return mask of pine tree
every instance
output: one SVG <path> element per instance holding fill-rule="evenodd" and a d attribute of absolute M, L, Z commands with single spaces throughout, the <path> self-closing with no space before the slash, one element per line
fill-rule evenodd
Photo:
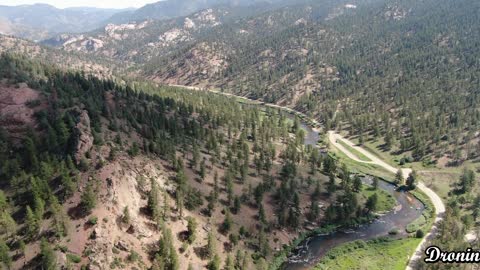
<path fill-rule="evenodd" d="M 50 245 L 45 238 L 42 238 L 40 246 L 41 250 L 40 253 L 42 269 L 45 270 L 54 270 L 57 268 L 57 264 L 55 255 L 53 250 Z"/>
<path fill-rule="evenodd" d="M 266 235 L 263 228 L 261 228 L 259 232 L 259 236 L 258 237 L 259 241 L 258 245 L 260 254 L 264 257 L 268 257 L 268 256 L 270 252 L 270 248 L 267 236 Z"/>
<path fill-rule="evenodd" d="M 185 195 L 183 189 L 182 189 L 178 186 L 177 185 L 176 198 L 176 204 L 178 213 L 180 218 L 184 217 L 183 216 L 184 205 Z"/>
<path fill-rule="evenodd" d="M 200 151 L 197 145 L 198 144 L 194 144 L 193 153 L 192 158 L 190 164 L 190 168 L 195 169 L 196 169 L 198 162 L 200 158 Z"/>
<path fill-rule="evenodd" d="M 197 223 L 194 217 L 188 217 L 187 220 L 188 223 L 187 224 L 188 237 L 187 239 L 190 244 L 193 244 L 196 238 L 196 233 Z"/>
<path fill-rule="evenodd" d="M 125 206 L 123 212 L 122 218 L 122 222 L 128 225 L 130 224 L 131 220 L 130 212 L 129 211 L 129 207 L 127 206 Z"/>
<path fill-rule="evenodd" d="M 7 198 L 4 192 L 0 188 L 0 212 L 6 211 L 8 206 L 8 203 Z"/>
<path fill-rule="evenodd" d="M 39 195 L 34 195 L 34 211 L 36 218 L 38 221 L 42 221 L 45 211 L 45 202 L 41 199 Z"/>
<path fill-rule="evenodd" d="M 354 192 L 358 192 L 357 193 L 361 191 L 362 189 L 362 182 L 361 178 L 357 175 L 356 174 L 353 181 L 353 185 L 352 187 Z"/>
<path fill-rule="evenodd" d="M 232 211 L 234 214 L 238 214 L 241 208 L 241 202 L 240 197 L 236 196 L 235 195 L 234 200 Z"/>
<path fill-rule="evenodd" d="M 238 249 L 236 254 L 235 257 L 235 268 L 238 269 L 243 269 L 241 268 L 242 266 L 243 258 L 243 254 L 240 249 Z"/>
<path fill-rule="evenodd" d="M 374 176 L 372 182 L 372 186 L 374 190 L 377 190 L 378 188 L 379 181 L 377 177 Z"/>
<path fill-rule="evenodd" d="M 367 200 L 365 208 L 366 207 L 370 213 L 370 211 L 375 211 L 377 209 L 378 201 L 378 196 L 375 192 L 374 194 L 370 196 Z"/>
<path fill-rule="evenodd" d="M 309 214 L 311 222 L 312 221 L 316 221 L 319 215 L 320 211 L 320 209 L 317 202 L 314 200 L 311 201 L 310 210 L 310 214 Z"/>
<path fill-rule="evenodd" d="M 82 208 L 87 214 L 89 213 L 95 208 L 96 204 L 96 194 L 94 190 L 93 185 L 91 182 L 89 182 L 86 187 L 86 188 L 81 197 L 81 204 Z"/>
<path fill-rule="evenodd" d="M 70 198 L 74 193 L 75 192 L 76 186 L 75 182 L 73 182 L 71 177 L 67 174 L 64 174 L 61 179 L 62 179 L 63 193 L 63 198 Z"/>
<path fill-rule="evenodd" d="M 28 138 L 25 139 L 24 145 L 26 152 L 26 156 L 25 158 L 27 167 L 31 168 L 31 171 L 35 172 L 38 171 L 39 167 L 39 162 L 37 156 L 37 150 L 34 143 L 32 139 L 28 137 Z"/>
<path fill-rule="evenodd" d="M 171 230 L 166 227 L 162 227 L 162 236 L 159 242 L 159 249 L 154 262 L 152 268 L 162 270 L 177 270 L 179 267 L 179 262 L 177 253 L 173 244 L 173 238 Z"/>
<path fill-rule="evenodd" d="M 230 231 L 233 222 L 231 217 L 230 212 L 227 208 L 225 211 L 225 218 L 222 224 L 222 230 L 223 232 L 227 232 Z"/>
<path fill-rule="evenodd" d="M 7 267 L 9 270 L 13 262 L 12 261 L 10 254 L 9 256 L 10 249 L 6 243 L 1 239 L 0 240 L 0 263 L 4 263 Z"/>
<path fill-rule="evenodd" d="M 4 212 L 0 212 L 0 234 L 4 234 L 8 237 L 9 237 L 16 234 L 15 233 L 17 229 L 17 225 L 15 221 L 7 211 L 2 211 Z"/>
<path fill-rule="evenodd" d="M 233 260 L 230 254 L 228 254 L 226 260 L 224 270 L 235 270 L 235 265 Z"/>
<path fill-rule="evenodd" d="M 208 233 L 207 242 L 207 254 L 210 259 L 212 259 L 216 253 L 217 249 L 216 244 L 216 240 L 215 235 L 213 231 L 211 231 Z"/>
<path fill-rule="evenodd" d="M 221 265 L 220 257 L 216 254 L 215 254 L 210 261 L 207 268 L 210 270 L 220 270 L 220 263 Z"/>
<path fill-rule="evenodd" d="M 19 240 L 18 245 L 18 249 L 20 253 L 19 255 L 23 257 L 25 256 L 26 245 L 24 241 L 23 240 Z"/>
<path fill-rule="evenodd" d="M 465 168 L 463 171 L 461 176 L 460 177 L 460 183 L 459 181 L 460 191 L 463 193 L 469 193 L 473 188 L 475 184 L 475 173 L 471 170 L 469 170 Z"/>
<path fill-rule="evenodd" d="M 208 200 L 207 209 L 210 216 L 212 215 L 215 210 L 216 203 L 217 201 L 213 190 L 212 190 L 209 195 L 207 199 Z"/>
<path fill-rule="evenodd" d="M 204 158 L 200 164 L 200 168 L 199 175 L 201 180 L 203 181 L 205 179 L 206 175 L 206 167 L 205 160 Z"/>
<path fill-rule="evenodd" d="M 213 193 L 214 197 L 213 195 L 215 201 L 218 200 L 219 196 L 219 190 L 218 177 L 218 173 L 219 172 L 215 171 L 214 176 L 214 184 Z"/>
<path fill-rule="evenodd" d="M 298 213 L 294 209 L 293 207 L 289 209 L 287 220 L 288 225 L 292 228 L 294 228 L 298 227 L 299 223 L 299 218 Z"/>
<path fill-rule="evenodd" d="M 53 220 L 54 230 L 57 237 L 67 236 L 68 224 L 68 218 L 61 204 L 59 203 L 57 198 L 53 195 L 51 195 L 50 202 L 50 206 L 52 214 Z"/>
<path fill-rule="evenodd" d="M 158 224 L 159 223 L 161 215 L 159 205 L 159 197 L 158 199 L 159 193 L 159 192 L 157 184 L 152 178 L 151 183 L 151 188 L 148 194 L 148 198 L 147 205 L 150 212 L 152 216 L 152 219 L 157 222 L 157 226 Z"/>
<path fill-rule="evenodd" d="M 232 205 L 234 193 L 233 188 L 233 181 L 231 176 L 226 177 L 226 181 L 227 199 L 227 205 L 230 206 Z M 227 173 L 228 175 L 230 174 L 228 173 Z"/>
<path fill-rule="evenodd" d="M 407 186 L 409 190 L 411 190 L 415 189 L 416 176 L 416 172 L 414 171 L 411 173 L 410 173 L 406 181 L 406 186 Z"/>
<path fill-rule="evenodd" d="M 164 221 L 167 221 L 170 213 L 170 207 L 167 193 L 165 190 L 163 193 L 163 206 L 162 217 Z"/>
<path fill-rule="evenodd" d="M 395 184 L 398 186 L 402 185 L 404 181 L 403 176 L 402 170 L 400 169 L 399 169 L 396 174 L 395 179 Z"/>
<path fill-rule="evenodd" d="M 325 214 L 325 218 L 328 222 L 332 222 L 336 220 L 337 218 L 337 213 L 335 205 L 332 204 L 327 207 Z"/>
<path fill-rule="evenodd" d="M 262 202 L 260 202 L 259 206 L 259 210 L 258 214 L 259 220 L 262 225 L 266 225 L 267 224 L 265 212 L 264 207 Z"/>
<path fill-rule="evenodd" d="M 328 195 L 330 196 L 336 191 L 335 176 L 332 174 L 330 174 L 329 177 L 329 181 L 327 185 L 327 187 Z"/>
<path fill-rule="evenodd" d="M 241 269 L 244 270 L 250 269 L 250 257 L 247 251 L 246 250 L 243 257 L 242 266 L 241 264 Z"/>
<path fill-rule="evenodd" d="M 39 230 L 39 223 L 36 217 L 30 207 L 31 206 L 27 206 L 26 209 L 26 220 L 25 225 L 26 223 L 26 229 L 27 235 L 29 238 L 33 238 L 38 234 Z"/>
<path fill-rule="evenodd" d="M 268 270 L 269 268 L 267 263 L 265 259 L 263 258 L 259 258 L 256 263 L 256 269 L 259 270 Z"/>

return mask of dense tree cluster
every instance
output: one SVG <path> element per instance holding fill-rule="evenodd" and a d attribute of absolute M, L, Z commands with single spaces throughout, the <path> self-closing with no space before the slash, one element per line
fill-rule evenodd
<path fill-rule="evenodd" d="M 213 192 L 207 197 L 209 213 L 213 214 L 217 207 L 220 195 L 225 192 L 226 199 L 225 218 L 221 231 L 231 234 L 232 242 L 238 242 L 238 236 L 232 231 L 232 216 L 241 210 L 242 204 L 249 203 L 257 206 L 262 226 L 268 226 L 262 199 L 265 193 L 276 187 L 275 179 L 269 175 L 277 156 L 273 142 L 279 140 L 288 141 L 288 150 L 282 154 L 282 159 L 289 163 L 310 162 L 313 170 L 315 165 L 321 162 L 319 153 L 312 149 L 304 151 L 302 132 L 297 125 L 290 126 L 285 115 L 273 109 L 262 111 L 257 107 L 242 105 L 232 99 L 204 92 L 200 95 L 170 87 L 160 88 L 143 83 L 135 83 L 125 86 L 77 73 L 64 73 L 17 56 L 3 55 L 0 59 L 0 74 L 12 84 L 24 82 L 43 93 L 39 103 L 45 102 L 47 108 L 36 115 L 39 125 L 26 133 L 21 144 L 15 143 L 7 130 L 0 131 L 0 156 L 3 160 L 0 175 L 7 181 L 2 183 L 0 199 L 2 234 L 10 237 L 16 234 L 18 222 L 26 225 L 21 238 L 27 242 L 36 241 L 46 228 L 59 238 L 66 236 L 69 218 L 61 205 L 76 192 L 78 186 L 82 190 L 77 214 L 85 216 L 91 213 L 98 204 L 101 183 L 94 176 L 81 181 L 80 174 L 87 174 L 104 161 L 93 159 L 88 152 L 78 160 L 74 158 L 79 134 L 77 125 L 80 120 L 81 108 L 88 113 L 95 146 L 100 146 L 104 144 L 108 134 L 116 134 L 108 160 L 113 161 L 118 151 L 123 150 L 131 156 L 142 154 L 157 156 L 170 162 L 176 173 L 173 184 L 176 188 L 172 195 L 161 189 L 153 178 L 147 193 L 147 210 L 163 234 L 154 264 L 161 268 L 176 269 L 178 262 L 169 231 L 163 226 L 170 216 L 170 196 L 174 197 L 177 213 L 182 218 L 184 209 L 195 210 L 203 205 L 204 194 L 190 186 L 185 167 L 186 163 L 197 172 L 200 182 L 209 174 L 215 174 Z M 258 249 L 264 257 L 269 254 L 268 240 L 265 233 L 266 228 L 261 228 Z M 264 178 L 264 182 L 253 188 L 249 183 L 251 167 L 255 167 L 256 174 Z M 189 219 L 188 243 L 195 241 L 196 221 Z M 295 209 L 290 215 L 289 224 L 299 224 L 298 194 Z M 250 186 L 256 192 L 239 194 L 234 193 L 234 185 Z M 118 134 L 130 134 L 134 132 L 140 135 L 140 141 L 123 141 Z M 130 222 L 130 209 L 125 207 L 120 221 L 128 226 Z M 45 239 L 44 246 L 46 268 L 51 262 L 49 244 Z M 12 219 L 12 210 L 19 207 L 23 209 L 20 218 Z M 0 249 L 4 255 L 14 246 L 7 241 Z M 139 176 L 138 183 L 140 191 L 146 189 L 146 180 Z M 227 169 L 222 177 L 211 169 L 215 167 Z M 213 253 L 211 265 L 214 269 L 217 265 L 218 257 Z M 295 138 L 291 138 L 290 132 L 296 133 Z M 286 168 L 286 175 L 291 175 Z"/>

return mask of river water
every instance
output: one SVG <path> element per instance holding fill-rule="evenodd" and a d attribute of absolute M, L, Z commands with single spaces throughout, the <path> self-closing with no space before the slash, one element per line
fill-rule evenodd
<path fill-rule="evenodd" d="M 357 240 L 369 240 L 383 236 L 387 236 L 392 229 L 398 229 L 398 234 L 394 237 L 399 237 L 406 236 L 405 227 L 420 216 L 424 209 L 424 205 L 417 199 L 409 193 L 395 191 L 395 185 L 379 180 L 378 188 L 386 191 L 396 199 L 397 205 L 394 209 L 372 222 L 352 229 L 339 231 L 326 235 L 316 235 L 308 238 L 299 245 L 293 252 L 284 265 L 284 269 L 291 270 L 301 270 L 313 268 L 330 249 L 345 243 Z M 319 139 L 319 134 L 306 124 L 301 121 L 301 127 L 306 131 L 305 144 L 316 145 Z M 366 184 L 371 184 L 371 179 L 367 177 L 363 179 Z"/>

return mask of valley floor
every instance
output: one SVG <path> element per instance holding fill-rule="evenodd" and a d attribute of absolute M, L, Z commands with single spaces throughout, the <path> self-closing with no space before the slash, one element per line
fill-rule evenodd
<path fill-rule="evenodd" d="M 442 219 L 443 214 L 445 211 L 445 205 L 441 199 L 433 190 L 429 188 L 423 183 L 418 183 L 417 188 L 426 194 L 435 207 L 436 218 L 430 232 L 426 234 L 415 250 L 413 255 L 410 260 L 410 262 L 407 267 L 407 270 L 413 269 L 415 264 L 421 258 L 426 242 L 434 236 L 437 230 L 436 227 Z M 358 162 L 364 163 L 368 162 L 361 159 L 347 149 L 344 145 L 347 145 L 359 153 L 360 153 L 370 159 L 369 163 L 375 164 L 384 168 L 394 174 L 399 170 L 393 167 L 374 155 L 333 131 L 329 131 L 329 137 L 330 143 L 340 150 L 350 158 Z M 402 171 L 405 180 L 412 171 L 413 170 L 404 168 L 403 167 Z"/>

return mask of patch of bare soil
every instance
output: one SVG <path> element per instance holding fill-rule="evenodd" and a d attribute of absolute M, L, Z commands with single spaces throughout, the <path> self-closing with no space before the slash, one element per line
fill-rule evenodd
<path fill-rule="evenodd" d="M 27 128 L 36 128 L 35 116 L 34 118 L 35 113 L 45 108 L 44 100 L 39 92 L 30 88 L 25 84 L 21 84 L 14 86 L 10 86 L 0 82 L 0 125 L 4 128 L 15 138 L 21 138 L 21 134 L 25 132 Z"/>

